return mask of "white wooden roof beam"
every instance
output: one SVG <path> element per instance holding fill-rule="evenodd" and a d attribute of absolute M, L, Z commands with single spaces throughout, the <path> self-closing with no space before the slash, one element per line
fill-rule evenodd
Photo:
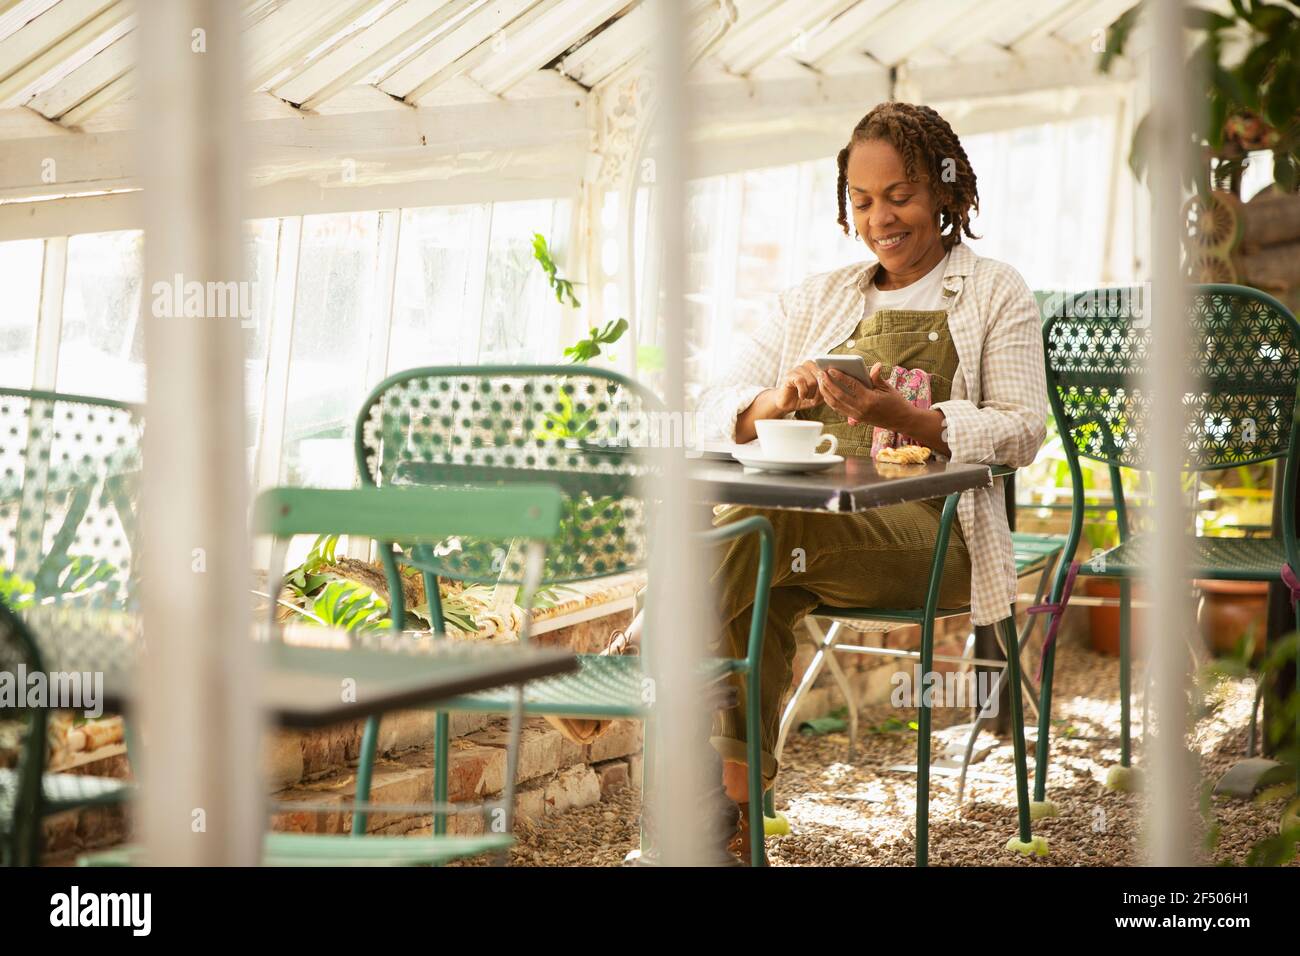
<path fill-rule="evenodd" d="M 335 115 L 300 115 L 246 122 L 244 128 L 250 151 L 250 169 L 285 171 L 337 164 L 342 157 L 394 167 L 473 152 L 547 150 L 569 143 L 581 151 L 589 141 L 586 93 L 567 86 L 562 93 L 524 100 L 503 99 L 424 110 L 404 108 Z M 0 198 L 35 197 L 138 185 L 138 164 L 132 130 L 123 130 L 94 134 L 70 134 L 53 125 L 51 134 L 7 140 L 0 154 Z M 42 160 L 54 158 L 60 176 L 57 184 L 41 182 Z"/>
<path fill-rule="evenodd" d="M 1033 21 L 1028 21 L 1022 30 L 1011 38 L 1008 46 L 1014 49 L 1030 49 L 1038 46 L 1059 30 L 1062 25 L 1095 5 L 1095 0 L 1071 0 L 1059 7 L 1046 17 L 1035 17 Z"/>
<path fill-rule="evenodd" d="M 368 73 L 412 47 L 434 36 L 450 22 L 477 4 L 480 0 L 406 0 L 364 30 L 348 38 L 341 44 L 275 88 L 276 95 L 307 110 L 313 110 L 345 88 L 363 79 Z"/>
<path fill-rule="evenodd" d="M 870 30 L 873 23 L 881 16 L 904 0 L 862 0 L 832 21 L 823 29 L 803 40 L 792 53 L 800 61 L 818 68 L 846 53 L 852 52 L 856 40 L 863 31 Z"/>
<path fill-rule="evenodd" d="M 28 103 L 33 98 L 58 85 L 69 76 L 134 30 L 136 25 L 135 14 L 113 23 L 106 31 L 94 36 L 88 42 L 76 47 L 65 57 L 54 62 L 46 72 L 15 97 L 18 102 Z"/>
<path fill-rule="evenodd" d="M 121 35 L 105 48 L 68 73 L 56 84 L 44 90 L 27 102 L 26 106 L 51 119 L 56 119 L 81 102 L 111 83 L 132 68 L 135 58 L 133 38 Z"/>
<path fill-rule="evenodd" d="M 978 55 L 970 57 L 961 56 L 968 50 L 986 44 L 1005 47 L 1030 24 L 1044 16 L 1050 16 L 1055 9 L 1073 0 L 1003 0 L 980 12 L 982 19 L 978 29 L 973 29 L 968 18 L 956 19 L 947 24 L 943 32 L 932 41 L 933 46 L 954 58 L 977 59 Z"/>
<path fill-rule="evenodd" d="M 754 41 L 761 42 L 769 37 L 774 26 L 788 42 L 792 40 L 798 0 L 737 0 L 737 21 L 717 49 L 716 55 L 721 63 L 741 55 Z"/>
<path fill-rule="evenodd" d="M 360 17 L 373 0 L 286 0 L 282 4 L 247 29 L 244 34 L 247 69 L 252 89 L 261 88 L 283 71 L 296 65 L 339 30 Z"/>
<path fill-rule="evenodd" d="M 638 59 L 648 51 L 653 41 L 653 9 L 642 3 L 566 57 L 559 63 L 559 71 L 589 89 L 616 72 L 628 63 Z"/>
<path fill-rule="evenodd" d="M 470 77 L 486 89 L 498 95 L 503 94 L 529 74 L 539 69 L 629 5 L 629 0 L 560 0 L 558 4 L 538 6 L 536 16 L 532 13 L 502 30 L 499 41 L 494 38 L 492 52 L 470 72 Z"/>
<path fill-rule="evenodd" d="M 89 118 L 108 106 L 132 95 L 135 90 L 135 70 L 129 70 L 85 98 L 59 116 L 59 122 L 68 127 L 76 127 L 81 125 Z"/>
<path fill-rule="evenodd" d="M 5 39 L 53 6 L 59 0 L 0 0 L 0 40 Z"/>
<path fill-rule="evenodd" d="M 940 34 L 954 18 L 967 18 L 972 30 L 979 30 L 981 0 L 911 0 L 890 10 L 876 21 L 864 37 L 859 39 L 858 48 L 883 63 L 891 65 L 899 64 Z"/>
<path fill-rule="evenodd" d="M 784 52 L 799 48 L 830 20 L 856 5 L 857 0 L 796 0 L 775 8 L 742 32 L 738 25 L 734 36 L 727 36 L 719 50 L 719 57 L 732 73 L 746 75 L 768 60 Z"/>
<path fill-rule="evenodd" d="M 1091 7 L 1059 26 L 1054 34 L 1071 45 L 1091 42 L 1094 30 L 1106 28 L 1128 9 L 1136 5 L 1132 0 L 1097 0 Z M 1193 4 L 1198 7 L 1222 9 L 1222 5 L 1211 2 Z"/>
<path fill-rule="evenodd" d="M 0 109 L 17 105 L 33 92 L 36 86 L 54 71 L 56 79 L 58 66 L 131 15 L 132 4 L 110 0 L 63 0 L 0 43 Z"/>
<path fill-rule="evenodd" d="M 421 53 L 408 61 L 378 84 L 385 92 L 400 98 L 407 98 L 432 78 L 443 75 L 444 71 L 536 4 L 537 0 L 492 0 L 473 12 Z"/>
<path fill-rule="evenodd" d="M 985 28 L 981 33 L 990 42 L 1009 48 L 1015 39 L 1042 20 L 1052 17 L 1063 7 L 1071 4 L 1075 0 L 1009 0 L 996 6 L 996 13 L 990 11 Z M 961 31 L 946 45 L 955 55 L 960 53 L 978 37 Z M 962 36 L 967 36 L 967 42 L 963 42 Z"/>

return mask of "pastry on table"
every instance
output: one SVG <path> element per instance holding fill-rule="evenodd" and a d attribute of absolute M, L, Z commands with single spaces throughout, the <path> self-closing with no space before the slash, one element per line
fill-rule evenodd
<path fill-rule="evenodd" d="M 894 464 L 921 464 L 927 461 L 931 454 L 931 450 L 927 447 L 915 445 L 905 445 L 897 447 L 887 447 L 879 449 L 876 455 L 876 461 Z"/>

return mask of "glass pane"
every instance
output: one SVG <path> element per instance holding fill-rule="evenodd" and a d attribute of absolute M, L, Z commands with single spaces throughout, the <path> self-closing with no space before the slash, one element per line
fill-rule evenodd
<path fill-rule="evenodd" d="M 730 336 L 734 338 L 754 332 L 759 323 L 770 316 L 776 294 L 788 285 L 788 273 L 795 220 L 795 205 L 789 198 L 797 193 L 798 167 L 794 165 L 747 171 L 741 175 L 741 198 L 735 308 Z"/>
<path fill-rule="evenodd" d="M 69 239 L 61 337 L 55 386 L 62 391 L 139 402 L 145 398 L 144 331 L 140 318 L 143 235 L 140 231 L 74 235 Z"/>
<path fill-rule="evenodd" d="M 251 285 L 252 317 L 243 322 L 245 345 L 245 400 L 246 418 L 245 435 L 249 473 L 251 477 L 263 406 L 268 338 L 273 315 L 277 256 L 280 219 L 250 221 L 245 224 L 245 278 Z"/>
<path fill-rule="evenodd" d="M 407 209 L 402 213 L 388 363 L 390 372 L 426 365 L 458 364 L 463 358 L 472 362 L 477 353 L 476 341 L 481 307 L 482 259 L 488 219 L 488 206 L 478 205 Z"/>
<path fill-rule="evenodd" d="M 1086 288 L 1101 283 L 1110 192 L 1110 162 L 1097 162 L 1097 157 L 1111 157 L 1115 124 L 1111 118 L 1098 117 L 967 136 L 962 140 L 977 177 L 982 209 L 971 225 L 979 240 L 970 243 L 975 252 L 1013 264 L 1033 289 Z M 1024 209 L 1034 209 L 1035 221 L 1052 224 L 1050 229 L 1023 229 Z"/>
<path fill-rule="evenodd" d="M 807 164 L 810 193 L 805 197 L 807 222 L 803 230 L 806 236 L 794 253 L 802 258 L 802 263 L 798 263 L 791 284 L 796 284 L 809 275 L 830 271 L 872 258 L 871 253 L 860 239 L 853 238 L 852 220 L 850 215 L 850 233 L 847 237 L 837 222 L 838 208 L 836 193 L 838 172 L 835 159 L 828 158 Z"/>
<path fill-rule="evenodd" d="M 564 236 L 555 235 L 553 217 L 557 203 L 551 199 L 496 203 L 493 208 L 486 274 L 478 362 L 485 364 L 549 360 L 556 356 L 555 338 L 558 333 L 559 306 L 546 283 L 545 275 L 533 257 L 533 233 L 546 235 L 554 253 L 562 258 Z M 575 291 L 581 301 L 586 289 L 580 288 Z"/>
<path fill-rule="evenodd" d="M 286 484 L 319 487 L 347 487 L 353 485 L 352 425 L 364 395 L 367 354 L 379 236 L 378 212 L 304 217 L 303 223 L 287 395 L 281 478 Z"/>
<path fill-rule="evenodd" d="M 4 290 L 5 308 L 0 311 L 0 386 L 29 389 L 32 384 L 35 338 L 39 307 L 43 264 L 44 240 L 35 239 L 0 243 L 0 289 Z"/>

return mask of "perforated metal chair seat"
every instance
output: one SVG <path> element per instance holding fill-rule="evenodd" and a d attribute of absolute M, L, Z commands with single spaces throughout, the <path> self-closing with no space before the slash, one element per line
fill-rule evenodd
<path fill-rule="evenodd" d="M 640 719 L 645 717 L 649 709 L 645 696 L 645 672 L 641 658 L 636 656 L 598 655 L 578 655 L 579 667 L 577 672 L 531 681 L 524 687 L 525 711 L 532 714 L 599 719 L 625 718 Z M 463 696 L 438 705 L 452 711 L 504 712 L 509 710 L 513 702 L 512 688 L 502 688 L 477 694 Z M 706 683 L 720 680 L 740 667 L 744 662 L 709 658 L 702 663 Z"/>
<path fill-rule="evenodd" d="M 1189 537 L 1185 540 L 1184 553 L 1188 555 L 1189 572 L 1193 577 L 1228 580 L 1261 580 L 1280 579 L 1282 565 L 1286 560 L 1284 543 L 1281 539 L 1261 538 Z M 1080 573 L 1093 576 L 1130 577 L 1149 570 L 1153 563 L 1150 537 L 1138 534 L 1130 540 L 1081 563 Z"/>
<path fill-rule="evenodd" d="M 1013 532 L 1012 539 L 1017 578 L 1044 569 L 1063 549 L 1067 540 L 1065 535 L 1023 532 Z"/>

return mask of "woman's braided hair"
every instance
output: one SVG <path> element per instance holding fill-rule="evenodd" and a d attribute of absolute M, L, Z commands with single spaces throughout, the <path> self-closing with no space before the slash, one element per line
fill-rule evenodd
<path fill-rule="evenodd" d="M 865 141 L 882 140 L 891 144 L 902 157 L 907 178 L 914 182 L 927 181 L 939 210 L 939 232 L 945 250 L 959 243 L 963 234 L 972 239 L 978 238 L 970 231 L 971 212 L 978 212 L 979 201 L 975 175 L 960 141 L 946 120 L 930 107 L 900 102 L 885 102 L 876 106 L 857 123 L 847 145 L 838 154 L 838 221 L 845 233 L 849 234 L 847 211 L 847 165 L 852 146 Z"/>

